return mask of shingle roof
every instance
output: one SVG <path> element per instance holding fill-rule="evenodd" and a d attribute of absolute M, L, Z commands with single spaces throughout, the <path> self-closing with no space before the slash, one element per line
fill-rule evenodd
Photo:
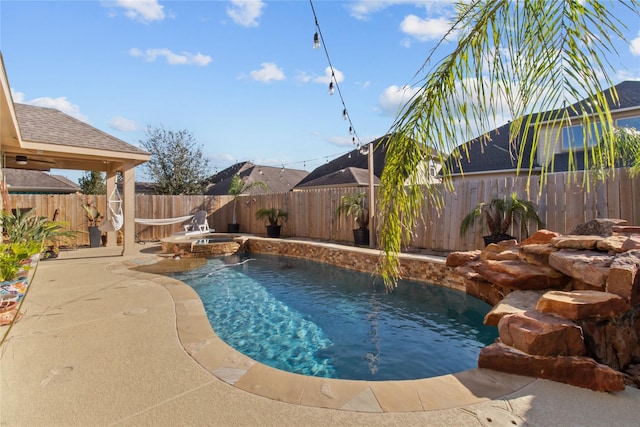
<path fill-rule="evenodd" d="M 297 186 L 298 189 L 308 189 L 314 187 L 323 187 L 327 186 L 331 187 L 350 186 L 367 186 L 369 182 L 369 174 L 368 169 L 357 168 L 353 167 L 349 167 L 331 173 Z M 374 176 L 374 185 L 378 185 L 380 181 L 378 177 Z"/>
<path fill-rule="evenodd" d="M 232 177 L 237 174 L 245 182 L 251 182 L 262 181 L 268 186 L 267 191 L 256 186 L 248 192 L 252 194 L 277 193 L 287 192 L 293 189 L 299 181 L 303 179 L 309 172 L 302 170 L 253 165 L 251 162 L 242 162 L 232 166 L 207 179 L 208 184 L 205 194 L 210 195 L 228 195 Z"/>
<path fill-rule="evenodd" d="M 520 136 L 511 143 L 509 139 L 510 122 L 490 132 L 488 136 L 489 140 L 482 140 L 476 139 L 467 144 L 468 155 L 460 145 L 457 149 L 461 156 L 462 170 L 467 173 L 516 169 L 517 165 L 517 157 L 522 143 Z M 528 139 L 524 148 L 524 155 L 522 161 L 522 169 L 528 169 L 531 165 L 530 160 L 532 132 L 529 132 Z M 452 173 L 456 174 L 461 172 L 459 165 L 454 161 L 454 157 L 450 155 L 448 163 Z M 539 166 L 534 163 L 534 167 Z"/>
<path fill-rule="evenodd" d="M 15 103 L 14 105 L 22 140 L 83 148 L 141 154 L 149 154 L 145 151 L 134 146 L 55 109 Z"/>
<path fill-rule="evenodd" d="M 462 170 L 466 173 L 511 170 L 515 170 L 517 166 L 516 159 L 522 143 L 522 132 L 514 141 L 512 146 L 509 141 L 509 122 L 489 133 L 489 142 L 481 142 L 477 140 L 466 143 L 456 148 L 462 155 Z M 619 109 L 640 108 L 640 81 L 625 81 L 615 86 L 618 96 L 618 102 L 613 102 L 610 88 L 604 92 L 606 98 L 612 111 Z M 563 172 L 569 170 L 569 153 L 564 152 L 555 154 L 553 168 L 553 172 Z M 524 148 L 524 154 L 522 158 L 522 170 L 531 168 L 530 157 L 533 132 L 529 132 Z M 574 169 L 584 169 L 584 163 L 583 150 L 576 150 L 573 154 Z M 574 116 L 590 101 L 586 98 L 567 108 L 569 115 Z M 461 172 L 459 167 L 451 159 L 449 163 L 453 174 Z M 553 117 L 559 110 L 555 110 L 542 113 L 537 113 L 545 117 Z M 469 152 L 468 159 L 462 148 L 466 144 Z M 534 163 L 533 168 L 540 166 Z"/>
<path fill-rule="evenodd" d="M 73 193 L 81 190 L 79 186 L 66 178 L 58 175 L 53 175 L 40 171 L 35 170 L 15 169 L 5 168 L 3 170 L 4 176 L 11 192 L 64 193 Z"/>
<path fill-rule="evenodd" d="M 358 149 L 355 149 L 327 163 L 316 168 L 297 184 L 297 188 L 306 187 L 308 183 L 317 180 L 322 177 L 336 173 L 349 168 L 355 168 L 368 170 L 368 156 L 360 153 Z M 384 170 L 386 151 L 386 142 L 390 136 L 386 135 L 373 141 L 374 149 L 374 175 L 379 178 Z"/>

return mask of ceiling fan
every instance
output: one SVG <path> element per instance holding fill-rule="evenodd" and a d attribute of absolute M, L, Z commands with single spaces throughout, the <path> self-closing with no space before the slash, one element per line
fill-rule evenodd
<path fill-rule="evenodd" d="M 15 155 L 15 157 L 7 159 L 8 160 L 13 160 L 13 162 L 9 161 L 10 162 L 5 162 L 7 166 L 11 166 L 7 163 L 12 163 L 18 166 L 25 167 L 32 166 L 38 168 L 51 168 L 50 164 L 51 165 L 57 165 L 54 161 L 29 157 L 26 155 Z"/>

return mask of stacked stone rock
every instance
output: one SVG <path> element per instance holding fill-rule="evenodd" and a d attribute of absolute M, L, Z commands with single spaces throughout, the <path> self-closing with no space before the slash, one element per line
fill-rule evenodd
<path fill-rule="evenodd" d="M 548 379 L 600 391 L 620 391 L 626 384 L 639 386 L 640 359 L 640 228 L 626 226 L 623 220 L 598 219 L 578 226 L 565 235 L 542 229 L 524 242 L 508 241 L 490 245 L 481 251 L 453 252 L 447 258 L 447 265 L 464 277 L 467 292 L 495 306 L 485 318 L 485 324 L 498 327 L 499 335 L 497 342 L 481 350 L 478 367 Z"/>

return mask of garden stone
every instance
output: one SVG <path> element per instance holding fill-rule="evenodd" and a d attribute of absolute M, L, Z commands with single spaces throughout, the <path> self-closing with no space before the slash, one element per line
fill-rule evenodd
<path fill-rule="evenodd" d="M 527 311 L 503 316 L 498 325 L 500 340 L 503 344 L 511 346 L 530 355 L 547 356 L 582 356 L 586 354 L 586 350 L 581 328 L 576 324 L 568 319 L 534 311 Z"/>
<path fill-rule="evenodd" d="M 590 251 L 560 250 L 549 255 L 549 266 L 569 276 L 577 279 L 585 283 L 604 289 L 609 272 L 609 268 L 614 258 L 612 255 L 604 254 L 602 252 Z"/>
<path fill-rule="evenodd" d="M 575 235 L 590 235 L 609 236 L 613 234 L 613 226 L 623 226 L 627 224 L 627 221 L 622 219 L 612 219 L 598 218 L 578 225 L 571 229 L 568 234 Z"/>
<path fill-rule="evenodd" d="M 561 289 L 570 281 L 569 277 L 547 266 L 535 266 L 519 260 L 509 261 L 501 261 L 485 260 L 475 266 L 475 270 L 483 277 L 490 282 L 495 284 L 513 289 L 524 290 Z"/>
<path fill-rule="evenodd" d="M 534 310 L 537 302 L 541 296 L 546 292 L 544 291 L 526 291 L 518 290 L 512 292 L 507 295 L 491 309 L 484 319 L 484 324 L 490 326 L 497 326 L 502 317 L 511 314 Z"/>
<path fill-rule="evenodd" d="M 561 291 L 550 291 L 545 293 L 538 301 L 536 305 L 536 311 L 544 313 L 555 314 L 572 320 L 576 320 L 590 318 L 598 318 L 600 319 L 613 317 L 621 314 L 629 310 L 629 306 L 620 296 L 605 292 L 581 290 L 567 292 Z"/>
<path fill-rule="evenodd" d="M 627 302 L 633 305 L 640 303 L 640 274 L 638 274 L 640 267 L 640 250 L 631 250 L 617 256 L 612 262 L 608 277 L 606 284 L 606 291 L 621 296 Z"/>
<path fill-rule="evenodd" d="M 625 386 L 623 374 L 590 358 L 582 356 L 541 356 L 529 355 L 514 348 L 500 343 L 495 343 L 479 351 L 478 367 L 514 374 L 547 379 L 597 391 L 614 392 L 624 390 Z"/>
<path fill-rule="evenodd" d="M 544 229 L 543 230 L 539 230 L 531 236 L 521 242 L 521 245 L 544 244 L 551 243 L 552 238 L 561 236 L 561 234 L 559 233 Z"/>
<path fill-rule="evenodd" d="M 635 249 L 640 249 L 640 235 L 633 235 L 628 237 L 625 241 L 622 246 L 622 251 L 627 251 Z"/>
<path fill-rule="evenodd" d="M 628 238 L 628 236 L 618 235 L 614 235 L 605 238 L 597 243 L 597 249 L 601 251 L 605 251 L 611 253 L 620 253 L 624 252 L 623 246 L 625 242 Z"/>
<path fill-rule="evenodd" d="M 451 267 L 458 267 L 468 263 L 479 259 L 481 252 L 480 250 L 474 250 L 472 251 L 458 251 L 449 253 L 446 258 L 446 266 Z"/>
<path fill-rule="evenodd" d="M 592 250 L 595 250 L 599 241 L 603 239 L 603 237 L 595 235 L 567 235 L 553 238 L 551 242 L 554 246 L 560 249 Z"/>
<path fill-rule="evenodd" d="M 549 255 L 554 252 L 560 250 L 549 243 L 545 244 L 532 244 L 520 247 L 518 255 L 521 260 L 529 264 L 541 266 L 545 266 L 549 265 Z"/>

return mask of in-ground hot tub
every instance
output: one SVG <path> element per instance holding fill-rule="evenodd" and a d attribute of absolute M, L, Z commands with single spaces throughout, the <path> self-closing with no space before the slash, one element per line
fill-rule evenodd
<path fill-rule="evenodd" d="M 161 245 L 163 253 L 171 253 L 186 257 L 199 257 L 220 256 L 233 254 L 244 251 L 244 245 L 248 238 L 234 234 L 220 233 L 204 233 L 206 234 L 186 235 L 176 235 L 161 240 Z"/>

